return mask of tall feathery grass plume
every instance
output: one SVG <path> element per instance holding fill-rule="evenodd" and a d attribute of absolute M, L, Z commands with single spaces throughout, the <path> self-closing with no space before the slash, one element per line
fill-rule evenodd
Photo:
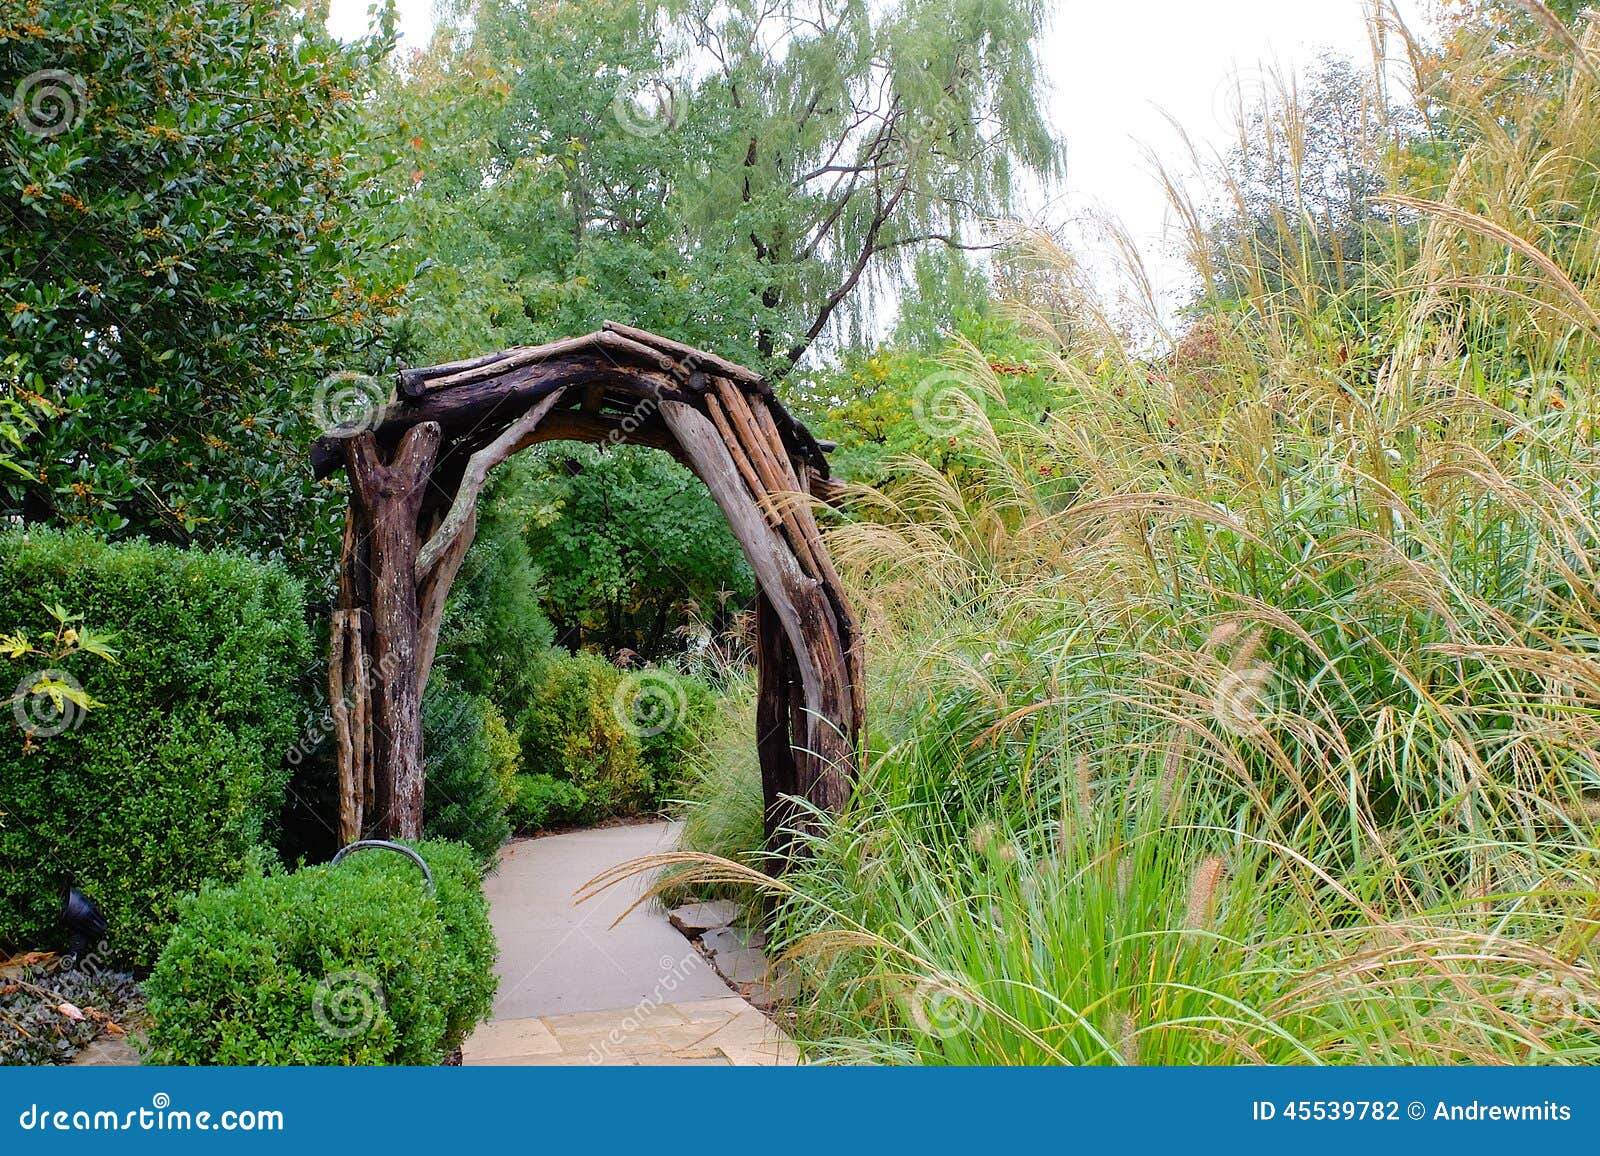
<path fill-rule="evenodd" d="M 1594 819 L 1600 792 L 1600 469 L 1594 420 L 1600 301 L 1600 41 L 1593 26 L 1463 21 L 1425 39 L 1387 15 L 1372 40 L 1412 69 L 1409 95 L 1393 85 L 1394 61 L 1267 83 L 1234 155 L 1190 158 L 1222 174 L 1209 194 L 1164 169 L 1201 286 L 1175 332 L 1130 341 L 1122 302 L 1105 299 L 1058 237 L 1015 233 L 1012 317 L 1036 343 L 1030 358 L 1054 387 L 1046 414 L 1007 405 L 1009 382 L 970 345 L 951 344 L 943 367 L 979 399 L 963 471 L 910 460 L 876 491 L 857 488 L 829 543 L 867 613 L 873 745 L 853 809 L 806 838 L 806 853 L 774 891 L 775 943 L 793 952 L 809 1010 L 797 1027 L 813 1059 L 933 1063 L 1590 1063 L 1600 1060 L 1595 939 L 1600 902 Z M 901 1008 L 908 980 L 958 976 L 980 1012 L 954 1032 L 930 1032 Z"/>

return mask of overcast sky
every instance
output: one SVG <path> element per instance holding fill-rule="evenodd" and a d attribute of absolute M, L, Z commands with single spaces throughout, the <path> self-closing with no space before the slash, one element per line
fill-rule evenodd
<path fill-rule="evenodd" d="M 1150 149 L 1172 163 L 1186 155 L 1168 115 L 1204 149 L 1224 148 L 1233 133 L 1227 118 L 1235 82 L 1260 88 L 1259 77 L 1275 68 L 1295 70 L 1330 49 L 1365 63 L 1371 59 L 1366 0 L 1061 0 L 1053 27 L 1039 52 L 1052 88 L 1052 116 L 1069 149 L 1066 187 L 1047 205 L 1034 207 L 1049 225 L 1083 221 L 1089 208 L 1107 209 L 1119 217 L 1141 247 L 1162 296 L 1169 305 L 1182 298 L 1186 280 L 1168 218 L 1165 198 L 1145 154 Z M 433 0 L 398 0 L 404 37 L 414 45 L 425 39 L 432 23 Z M 363 31 L 369 0 L 332 0 L 330 23 L 336 34 L 355 35 Z M 1398 0 L 1401 13 L 1414 24 L 1428 0 Z"/>

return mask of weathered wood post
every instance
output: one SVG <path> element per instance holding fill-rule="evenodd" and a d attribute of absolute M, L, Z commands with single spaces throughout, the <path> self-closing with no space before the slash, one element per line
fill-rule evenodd
<path fill-rule="evenodd" d="M 794 791 L 826 810 L 841 810 L 848 797 L 854 731 L 853 706 L 846 656 L 821 581 L 804 573 L 793 552 L 771 525 L 742 481 L 733 455 L 708 418 L 689 405 L 671 400 L 661 402 L 662 416 L 716 500 L 747 557 L 798 664 L 805 706 L 803 719 L 790 736 L 798 773 Z"/>
<path fill-rule="evenodd" d="M 424 781 L 418 635 L 419 613 L 415 567 L 418 549 L 418 523 L 425 487 L 441 442 L 441 428 L 436 422 L 422 422 L 404 431 L 389 463 L 382 462 L 374 434 L 365 431 L 347 440 L 347 468 L 368 538 L 366 563 L 369 571 L 373 641 L 370 672 L 372 694 L 377 831 L 385 837 L 415 839 L 422 836 Z"/>

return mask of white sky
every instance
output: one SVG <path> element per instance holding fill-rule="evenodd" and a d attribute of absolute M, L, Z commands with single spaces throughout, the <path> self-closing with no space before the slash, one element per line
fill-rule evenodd
<path fill-rule="evenodd" d="M 1202 150 L 1225 148 L 1234 135 L 1228 118 L 1234 84 L 1242 82 L 1248 92 L 1271 69 L 1295 71 L 1329 48 L 1366 64 L 1372 58 L 1367 21 L 1370 0 L 1058 0 L 1057 16 L 1039 52 L 1053 92 L 1050 105 L 1054 123 L 1068 144 L 1066 187 L 1046 205 L 1034 208 L 1043 224 L 1083 223 L 1089 210 L 1109 211 L 1121 220 L 1140 247 L 1162 302 L 1169 308 L 1183 297 L 1187 282 L 1162 192 L 1146 155 L 1148 150 L 1181 169 L 1188 154 L 1167 116 L 1173 118 Z M 433 0 L 398 0 L 404 44 L 420 45 L 431 29 Z M 331 0 L 330 26 L 338 35 L 355 36 L 365 28 L 368 0 Z M 1396 0 L 1401 13 L 1416 28 L 1427 0 Z"/>

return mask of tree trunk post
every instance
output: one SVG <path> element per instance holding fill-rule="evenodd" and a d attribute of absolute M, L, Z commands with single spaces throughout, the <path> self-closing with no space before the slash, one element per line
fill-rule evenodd
<path fill-rule="evenodd" d="M 372 661 L 376 829 L 387 838 L 419 839 L 422 834 L 424 780 L 418 635 L 419 611 L 415 568 L 418 549 L 417 523 L 426 484 L 442 438 L 439 424 L 425 421 L 405 431 L 389 463 L 382 462 L 374 436 L 367 431 L 349 440 L 347 468 L 370 535 L 368 563 L 370 569 L 373 628 Z"/>

